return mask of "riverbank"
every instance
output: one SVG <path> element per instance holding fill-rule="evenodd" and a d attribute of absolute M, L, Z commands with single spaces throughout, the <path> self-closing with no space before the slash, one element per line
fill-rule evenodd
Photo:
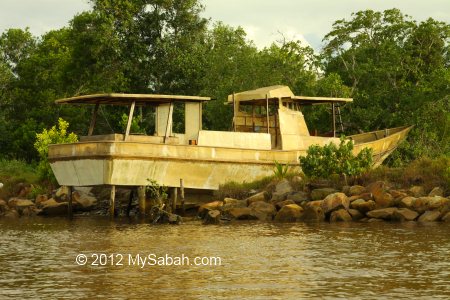
<path fill-rule="evenodd" d="M 401 169 L 381 167 L 359 177 L 342 179 L 338 177 L 325 180 L 317 180 L 305 179 L 303 175 L 296 173 L 288 173 L 284 178 L 268 177 L 258 181 L 241 184 L 231 183 L 224 185 L 213 195 L 195 196 L 196 204 L 191 204 L 186 213 L 191 216 L 197 216 L 203 224 L 220 224 L 244 220 L 257 220 L 267 222 L 338 222 L 417 221 L 421 222 L 450 221 L 449 159 L 445 158 L 440 160 L 421 159 Z M 21 178 L 34 178 L 28 173 L 22 177 L 10 170 L 8 178 L 0 196 L 0 218 L 13 219 L 38 216 L 66 216 L 68 209 L 68 189 L 63 186 L 48 193 L 36 183 L 20 182 Z M 72 195 L 74 214 L 107 216 L 108 212 L 110 191 L 108 187 L 95 187 L 93 188 L 77 188 Z M 138 217 L 138 205 L 136 197 L 132 197 L 131 190 L 118 188 L 116 192 L 118 216 Z M 0 173 L 7 174 L 3 168 Z M 180 210 L 174 212 L 182 214 Z"/>

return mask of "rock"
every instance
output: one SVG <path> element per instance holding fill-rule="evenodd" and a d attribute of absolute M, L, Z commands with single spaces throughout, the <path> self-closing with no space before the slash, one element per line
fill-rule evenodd
<path fill-rule="evenodd" d="M 294 222 L 298 220 L 301 216 L 303 211 L 302 207 L 296 204 L 290 204 L 283 206 L 280 210 L 276 215 L 274 220 L 277 222 Z"/>
<path fill-rule="evenodd" d="M 350 194 L 350 189 L 351 187 L 347 185 L 344 185 L 341 190 L 342 192 L 343 193 L 347 195 L 348 197 Z"/>
<path fill-rule="evenodd" d="M 350 206 L 350 207 L 359 211 L 364 214 L 375 209 L 376 205 L 376 203 L 372 200 L 364 201 L 363 199 L 360 199 L 353 201 Z"/>
<path fill-rule="evenodd" d="M 20 198 L 23 198 L 28 196 L 32 189 L 32 187 L 30 184 L 24 183 L 19 183 L 16 187 L 17 192 L 17 196 Z"/>
<path fill-rule="evenodd" d="M 61 186 L 54 192 L 54 196 L 53 198 L 58 202 L 66 202 L 68 197 L 69 190 L 68 186 Z M 117 198 L 117 191 L 116 193 L 116 200 Z"/>
<path fill-rule="evenodd" d="M 440 219 L 444 222 L 449 222 L 450 224 L 450 212 L 448 212 Z"/>
<path fill-rule="evenodd" d="M 51 198 L 45 201 L 40 203 L 40 205 L 41 207 L 48 206 L 56 205 L 60 202 L 56 202 L 53 198 Z"/>
<path fill-rule="evenodd" d="M 412 221 L 416 219 L 419 214 L 416 212 L 407 208 L 399 208 L 392 213 L 391 219 L 397 221 Z"/>
<path fill-rule="evenodd" d="M 5 200 L 0 199 L 0 215 L 1 215 L 8 211 L 9 210 L 9 206 L 7 204 Z"/>
<path fill-rule="evenodd" d="M 333 211 L 331 214 L 330 218 L 330 222 L 341 222 L 339 221 L 347 222 L 352 221 L 352 216 L 344 209 L 338 209 L 340 210 Z"/>
<path fill-rule="evenodd" d="M 219 209 L 223 206 L 223 202 L 221 201 L 215 201 L 207 203 L 201 205 L 198 210 L 198 216 L 202 218 L 209 212 L 207 211 L 216 210 L 221 210 Z"/>
<path fill-rule="evenodd" d="M 35 200 L 35 204 L 38 205 L 39 205 L 43 202 L 48 200 L 48 196 L 46 194 L 43 194 L 36 196 Z"/>
<path fill-rule="evenodd" d="M 297 204 L 292 200 L 288 200 L 290 199 L 282 201 L 281 201 L 277 203 L 276 202 L 276 207 L 277 209 L 281 209 L 284 206 L 290 204 Z"/>
<path fill-rule="evenodd" d="M 408 196 L 401 199 L 399 203 L 399 207 L 407 208 L 412 209 L 414 206 L 414 202 L 417 200 L 415 199 L 417 198 Z"/>
<path fill-rule="evenodd" d="M 385 188 L 386 185 L 384 181 L 377 181 L 369 184 L 366 188 L 367 192 L 372 193 L 374 197 L 378 197 L 379 196 L 386 191 Z"/>
<path fill-rule="evenodd" d="M 309 205 L 309 203 L 308 203 L 300 219 L 304 221 L 324 221 L 325 219 L 325 214 L 321 206 Z"/>
<path fill-rule="evenodd" d="M 444 190 L 440 187 L 436 187 L 432 189 L 428 195 L 430 197 L 438 196 L 443 197 L 444 195 Z"/>
<path fill-rule="evenodd" d="M 97 199 L 96 198 L 85 193 L 83 193 L 79 191 L 76 191 L 72 193 L 72 195 L 73 201 L 78 204 L 81 209 L 81 210 L 86 211 L 91 209 L 96 205 L 97 201 Z"/>
<path fill-rule="evenodd" d="M 307 206 L 309 206 L 322 207 L 323 201 L 324 200 L 317 200 L 313 201 L 307 202 Z"/>
<path fill-rule="evenodd" d="M 366 188 L 362 186 L 358 185 L 355 185 L 350 187 L 349 192 L 350 196 L 353 196 L 362 194 L 366 192 Z"/>
<path fill-rule="evenodd" d="M 300 176 L 294 176 L 291 181 L 292 181 L 292 183 L 296 185 L 300 185 L 304 181 L 302 177 Z"/>
<path fill-rule="evenodd" d="M 332 188 L 319 188 L 311 191 L 311 199 L 314 200 L 321 200 L 327 197 L 329 195 L 338 192 L 336 189 Z"/>
<path fill-rule="evenodd" d="M 374 197 L 375 199 L 376 206 L 379 208 L 383 208 L 393 206 L 394 199 L 392 195 L 390 193 L 384 192 L 378 197 Z"/>
<path fill-rule="evenodd" d="M 40 210 L 39 215 L 52 216 L 66 216 L 68 213 L 68 202 L 63 202 L 59 203 L 54 200 L 55 199 L 52 199 L 45 201 L 48 202 L 47 205 L 43 206 L 41 212 Z M 52 200 L 56 202 L 55 204 L 51 203 L 50 200 Z"/>
<path fill-rule="evenodd" d="M 375 201 L 377 207 L 379 208 L 383 208 L 388 207 L 392 205 L 393 199 L 392 195 L 386 192 L 386 183 L 382 181 L 377 181 L 368 185 L 366 188 L 368 192 L 372 193 L 374 201 Z"/>
<path fill-rule="evenodd" d="M 437 196 L 433 197 L 420 197 L 415 200 L 412 207 L 416 211 L 420 213 L 424 212 L 428 210 L 440 210 L 450 203 L 449 199 Z"/>
<path fill-rule="evenodd" d="M 364 194 L 356 195 L 349 197 L 349 201 L 351 202 L 356 200 L 358 199 L 369 200 L 373 200 L 373 196 L 372 193 L 362 193 Z"/>
<path fill-rule="evenodd" d="M 367 215 L 368 217 L 373 218 L 381 219 L 390 220 L 395 210 L 396 212 L 397 208 L 393 207 L 389 207 L 391 208 L 385 208 L 373 210 L 368 212 Z"/>
<path fill-rule="evenodd" d="M 277 202 L 285 200 L 289 194 L 293 191 L 292 187 L 287 179 L 283 179 L 277 184 L 275 190 L 272 194 L 271 202 Z"/>
<path fill-rule="evenodd" d="M 23 217 L 33 217 L 37 215 L 41 210 L 38 209 L 34 206 L 28 206 L 30 207 L 26 207 L 20 211 L 20 215 Z"/>
<path fill-rule="evenodd" d="M 3 188 L 4 184 L 0 182 L 0 189 Z"/>
<path fill-rule="evenodd" d="M 209 210 L 203 219 L 203 223 L 204 225 L 211 224 L 219 224 L 221 215 L 221 212 L 218 210 Z"/>
<path fill-rule="evenodd" d="M 364 216 L 359 210 L 355 209 L 349 209 L 348 212 L 354 221 L 355 221 L 362 220 L 360 219 L 364 218 Z"/>
<path fill-rule="evenodd" d="M 422 197 L 426 195 L 424 188 L 421 186 L 412 186 L 408 191 L 415 197 Z"/>
<path fill-rule="evenodd" d="M 235 208 L 228 209 L 226 213 L 231 217 L 231 218 L 239 220 L 253 220 L 258 218 L 253 214 L 253 210 L 251 208 L 245 207 L 237 207 Z"/>
<path fill-rule="evenodd" d="M 327 214 L 333 211 L 343 208 L 346 210 L 348 210 L 350 202 L 349 201 L 347 196 L 343 193 L 337 192 L 339 193 L 334 193 L 329 195 L 323 200 L 322 205 L 323 210 L 325 214 Z"/>
<path fill-rule="evenodd" d="M 291 200 L 298 204 L 304 201 L 310 200 L 309 199 L 309 194 L 303 191 L 299 191 L 292 194 L 290 194 L 287 196 L 287 200 Z"/>
<path fill-rule="evenodd" d="M 439 211 L 435 210 L 433 211 L 426 211 L 419 217 L 418 221 L 421 222 L 433 222 L 438 220 L 441 214 Z"/>
<path fill-rule="evenodd" d="M 232 208 L 245 207 L 247 207 L 247 201 L 245 200 L 241 200 L 230 198 L 225 198 L 223 202 L 222 210 L 225 211 Z"/>
<path fill-rule="evenodd" d="M 406 192 L 402 191 L 394 190 L 390 190 L 389 192 L 394 198 L 395 199 L 399 198 L 401 199 L 406 197 L 409 195 Z"/>
<path fill-rule="evenodd" d="M 260 192 L 244 200 L 248 203 L 246 204 L 249 205 L 254 202 L 262 201 L 266 201 L 269 197 L 268 193 L 266 192 Z"/>
<path fill-rule="evenodd" d="M 170 213 L 168 215 L 167 223 L 171 224 L 175 224 L 177 225 L 181 223 L 182 221 L 182 217 L 176 214 Z"/>
<path fill-rule="evenodd" d="M 276 214 L 278 212 L 273 204 L 261 201 L 257 201 L 259 202 L 254 202 L 248 207 L 253 211 L 253 215 L 257 217 L 259 220 L 266 221 L 271 221 Z"/>
<path fill-rule="evenodd" d="M 22 209 L 29 206 L 34 206 L 35 204 L 30 200 L 26 199 L 14 198 L 10 198 L 8 202 L 9 207 L 12 208 Z"/>
<path fill-rule="evenodd" d="M 20 216 L 16 209 L 11 209 L 4 213 L 3 218 L 12 219 L 18 219 Z"/>

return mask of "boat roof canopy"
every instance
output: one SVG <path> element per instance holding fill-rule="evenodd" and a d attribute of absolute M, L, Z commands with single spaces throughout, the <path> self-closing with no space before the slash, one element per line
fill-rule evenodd
<path fill-rule="evenodd" d="M 295 96 L 291 90 L 288 86 L 279 85 L 275 85 L 242 92 L 229 95 L 227 103 L 232 105 L 233 101 L 240 102 L 241 105 L 251 105 L 255 104 L 260 105 L 265 105 L 266 99 L 271 100 L 277 99 L 275 100 L 281 99 L 287 101 L 298 103 L 302 105 L 312 105 L 330 103 L 345 103 L 354 101 L 352 98 L 319 97 Z"/>
<path fill-rule="evenodd" d="M 178 101 L 183 102 L 198 102 L 207 101 L 211 99 L 208 97 L 187 96 L 181 95 L 169 95 L 147 94 L 134 94 L 112 93 L 106 94 L 96 94 L 79 96 L 61 99 L 55 101 L 56 104 L 97 104 L 120 105 L 131 105 L 131 103 L 135 101 L 137 105 L 143 106 L 144 105 L 156 105 Z"/>

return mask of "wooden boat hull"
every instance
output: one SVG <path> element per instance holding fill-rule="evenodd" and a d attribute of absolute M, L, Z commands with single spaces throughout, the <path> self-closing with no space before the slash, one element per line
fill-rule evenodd
<path fill-rule="evenodd" d="M 306 155 L 306 149 L 292 150 L 264 150 L 244 149 L 190 145 L 177 145 L 122 141 L 88 141 L 68 144 L 51 145 L 49 149 L 49 160 L 53 171 L 60 185 L 75 186 L 110 185 L 130 186 L 149 185 L 148 179 L 156 180 L 161 185 L 172 187 L 178 187 L 182 178 L 186 188 L 206 189 L 213 190 L 218 189 L 219 185 L 230 181 L 241 182 L 249 182 L 273 174 L 274 160 L 298 168 L 298 157 Z M 391 129 L 391 131 L 385 138 L 380 132 L 372 133 L 372 137 L 356 135 L 351 137 L 355 142 L 354 152 L 357 153 L 366 146 L 374 149 L 374 166 L 378 166 L 395 148 L 406 136 L 411 127 Z"/>

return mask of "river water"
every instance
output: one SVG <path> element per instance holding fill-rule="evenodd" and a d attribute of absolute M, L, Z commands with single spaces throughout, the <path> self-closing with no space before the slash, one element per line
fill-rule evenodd
<path fill-rule="evenodd" d="M 435 298 L 450 299 L 450 224 L 383 223 L 307 224 L 302 223 L 276 224 L 246 222 L 217 226 L 204 226 L 193 220 L 178 226 L 139 224 L 121 220 L 113 222 L 103 218 L 80 217 L 71 221 L 61 218 L 48 218 L 22 219 L 15 222 L 0 220 L 0 298 L 29 299 L 192 299 L 236 299 L 243 298 L 266 299 L 335 298 L 373 299 L 378 298 Z M 86 265 L 78 265 L 75 258 L 80 254 L 85 255 Z M 135 257 L 149 258 L 146 265 L 138 265 Z M 174 265 L 183 254 L 185 265 Z M 203 258 L 204 265 L 194 265 L 202 261 L 196 257 Z"/>

